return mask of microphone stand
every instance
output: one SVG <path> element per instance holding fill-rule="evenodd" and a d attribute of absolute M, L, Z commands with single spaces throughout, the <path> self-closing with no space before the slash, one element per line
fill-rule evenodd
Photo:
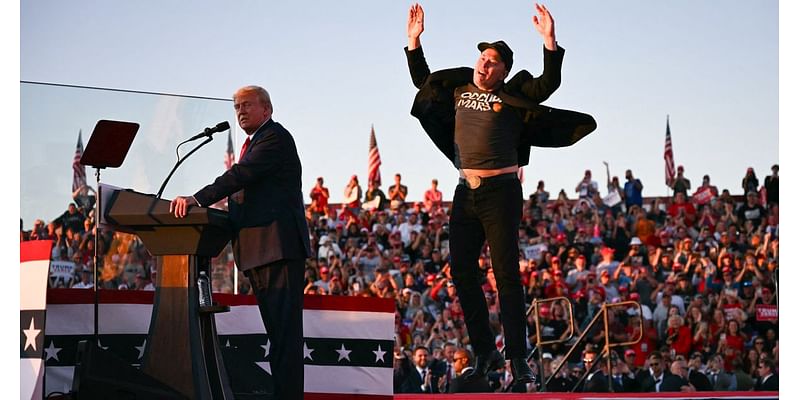
<path fill-rule="evenodd" d="M 209 143 L 213 140 L 213 135 L 208 135 L 205 141 L 204 141 L 193 149 L 183 157 L 178 159 L 177 163 L 174 166 L 165 180 L 162 184 L 156 196 L 157 199 L 160 199 L 163 192 L 168 182 L 171 178 L 179 166 L 191 155 L 205 145 Z M 178 148 L 182 145 L 186 143 L 192 139 L 190 139 L 179 144 L 176 150 L 176 154 Z"/>

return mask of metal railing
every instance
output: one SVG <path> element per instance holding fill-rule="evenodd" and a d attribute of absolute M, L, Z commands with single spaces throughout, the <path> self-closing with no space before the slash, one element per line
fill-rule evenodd
<path fill-rule="evenodd" d="M 617 307 L 627 307 L 633 305 L 638 308 L 638 316 L 642 315 L 641 307 L 640 303 L 633 301 L 625 301 L 616 303 L 606 303 L 601 306 L 600 310 L 593 318 L 583 331 L 576 341 L 541 387 L 540 391 L 545 390 L 550 381 L 554 378 L 572 355 L 602 316 L 605 341 L 605 345 L 597 358 L 593 360 L 579 380 L 576 382 L 571 391 L 575 391 L 592 371 L 599 361 L 605 357 L 609 373 L 607 374 L 609 389 L 613 393 L 612 377 L 610 372 L 612 368 L 610 353 L 611 348 L 626 346 L 637 343 L 642 339 L 643 331 L 643 326 L 642 319 L 639 317 L 639 334 L 636 339 L 622 342 L 610 342 L 608 314 L 609 309 Z M 540 374 L 545 373 L 540 367 Z"/>

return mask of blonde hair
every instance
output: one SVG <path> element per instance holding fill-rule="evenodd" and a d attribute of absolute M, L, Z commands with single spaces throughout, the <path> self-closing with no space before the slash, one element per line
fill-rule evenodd
<path fill-rule="evenodd" d="M 266 89 L 262 87 L 254 85 L 249 85 L 241 88 L 236 91 L 233 96 L 234 101 L 238 95 L 246 93 L 255 93 L 260 101 L 266 106 L 270 109 L 272 109 L 272 105 L 270 96 Z"/>

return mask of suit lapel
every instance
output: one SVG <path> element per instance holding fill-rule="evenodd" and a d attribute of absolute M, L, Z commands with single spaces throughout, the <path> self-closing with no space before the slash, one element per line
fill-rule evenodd
<path fill-rule="evenodd" d="M 249 153 L 257 142 L 269 136 L 270 134 L 274 133 L 272 129 L 270 129 L 275 123 L 274 119 L 270 119 L 261 126 L 251 137 L 251 142 L 247 149 L 246 148 L 245 154 Z"/>

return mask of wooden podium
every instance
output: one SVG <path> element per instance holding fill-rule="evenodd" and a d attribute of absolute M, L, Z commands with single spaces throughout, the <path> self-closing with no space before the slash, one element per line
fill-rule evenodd
<path fill-rule="evenodd" d="M 224 364 L 216 332 L 214 313 L 228 311 L 227 307 L 216 306 L 200 307 L 197 280 L 201 270 L 210 276 L 210 258 L 218 255 L 232 237 L 226 211 L 191 206 L 185 218 L 175 218 L 169 211 L 169 201 L 157 199 L 154 195 L 143 194 L 128 190 L 115 190 L 102 196 L 108 199 L 103 208 L 105 221 L 121 231 L 138 235 L 151 254 L 157 257 L 157 281 L 151 320 L 141 368 L 142 372 L 164 383 L 191 399 L 234 399 Z"/>

